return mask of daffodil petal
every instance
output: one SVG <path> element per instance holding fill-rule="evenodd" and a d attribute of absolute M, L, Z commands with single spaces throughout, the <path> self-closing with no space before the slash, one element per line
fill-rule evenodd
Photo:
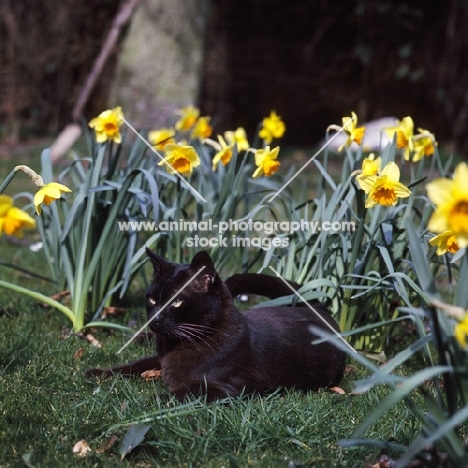
<path fill-rule="evenodd" d="M 13 199 L 9 196 L 4 194 L 0 194 L 0 216 L 3 216 L 13 205 Z"/>
<path fill-rule="evenodd" d="M 394 182 L 398 182 L 400 177 L 400 172 L 399 168 L 396 163 L 392 161 L 386 165 L 382 171 L 382 175 L 386 175 L 390 181 Z"/>
<path fill-rule="evenodd" d="M 453 192 L 457 193 L 457 198 L 462 198 L 468 200 L 468 165 L 465 163 L 460 163 L 456 168 L 454 173 L 453 182 L 453 189 L 452 187 Z"/>
<path fill-rule="evenodd" d="M 443 205 L 449 203 L 451 203 L 452 199 L 452 194 L 451 194 L 453 182 L 452 180 L 444 178 L 438 178 L 431 182 L 426 185 L 426 189 L 428 197 L 434 204 L 439 205 Z M 468 185 L 466 181 L 464 183 Z"/>

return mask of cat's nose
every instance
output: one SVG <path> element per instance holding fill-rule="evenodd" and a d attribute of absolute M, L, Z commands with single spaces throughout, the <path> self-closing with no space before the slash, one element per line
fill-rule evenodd
<path fill-rule="evenodd" d="M 160 314 L 161 311 L 159 307 L 153 307 L 150 312 L 149 315 L 149 320 L 151 320 L 150 325 L 151 326 L 152 324 L 156 326 L 161 322 L 163 318 L 161 312 Z"/>

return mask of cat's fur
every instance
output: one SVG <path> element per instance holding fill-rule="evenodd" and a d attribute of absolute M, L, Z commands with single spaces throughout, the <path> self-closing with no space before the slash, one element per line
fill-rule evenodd
<path fill-rule="evenodd" d="M 218 275 L 208 254 L 200 251 L 188 265 L 170 263 L 148 250 L 148 254 L 154 269 L 153 280 L 146 297 L 148 318 L 155 317 L 149 326 L 156 336 L 156 354 L 131 363 L 104 369 L 89 369 L 85 374 L 97 376 L 109 376 L 115 373 L 126 375 L 139 375 L 146 370 L 161 369 L 162 378 L 171 393 L 182 399 L 188 394 L 205 393 L 209 400 L 229 396 L 235 397 L 243 393 L 257 392 L 262 393 L 281 387 L 311 390 L 337 385 L 342 377 L 346 355 L 330 343 L 311 344 L 315 337 L 308 328 L 312 325 L 325 328 L 324 324 L 309 307 L 270 307 L 251 309 L 241 314 L 234 305 L 233 294 L 244 292 L 255 292 L 272 297 L 291 294 L 290 290 L 280 279 L 269 277 L 261 279 L 255 275 L 236 275 L 229 280 L 231 291 Z M 338 332 L 338 327 L 325 308 L 315 302 L 313 308 Z M 184 290 L 176 292 L 203 267 L 201 272 Z M 176 297 L 158 314 L 161 307 L 177 293 Z M 296 290 L 298 285 L 291 283 Z"/>

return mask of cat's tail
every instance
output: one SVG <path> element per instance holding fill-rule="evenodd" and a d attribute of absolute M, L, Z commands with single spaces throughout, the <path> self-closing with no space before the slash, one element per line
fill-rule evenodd
<path fill-rule="evenodd" d="M 273 299 L 280 297 L 292 295 L 295 291 L 299 289 L 300 285 L 292 281 L 287 281 L 290 287 L 280 278 L 263 274 L 250 273 L 236 274 L 228 278 L 225 282 L 229 289 L 233 298 L 241 294 L 253 294 L 267 297 Z"/>

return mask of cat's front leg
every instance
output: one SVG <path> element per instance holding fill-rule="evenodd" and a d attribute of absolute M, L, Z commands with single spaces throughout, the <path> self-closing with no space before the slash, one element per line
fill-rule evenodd
<path fill-rule="evenodd" d="M 110 377 L 116 374 L 120 374 L 126 377 L 139 376 L 144 372 L 150 370 L 157 370 L 161 369 L 159 358 L 155 355 L 152 355 L 127 364 L 119 365 L 108 368 L 93 368 L 85 370 L 85 376 L 106 377 Z"/>

